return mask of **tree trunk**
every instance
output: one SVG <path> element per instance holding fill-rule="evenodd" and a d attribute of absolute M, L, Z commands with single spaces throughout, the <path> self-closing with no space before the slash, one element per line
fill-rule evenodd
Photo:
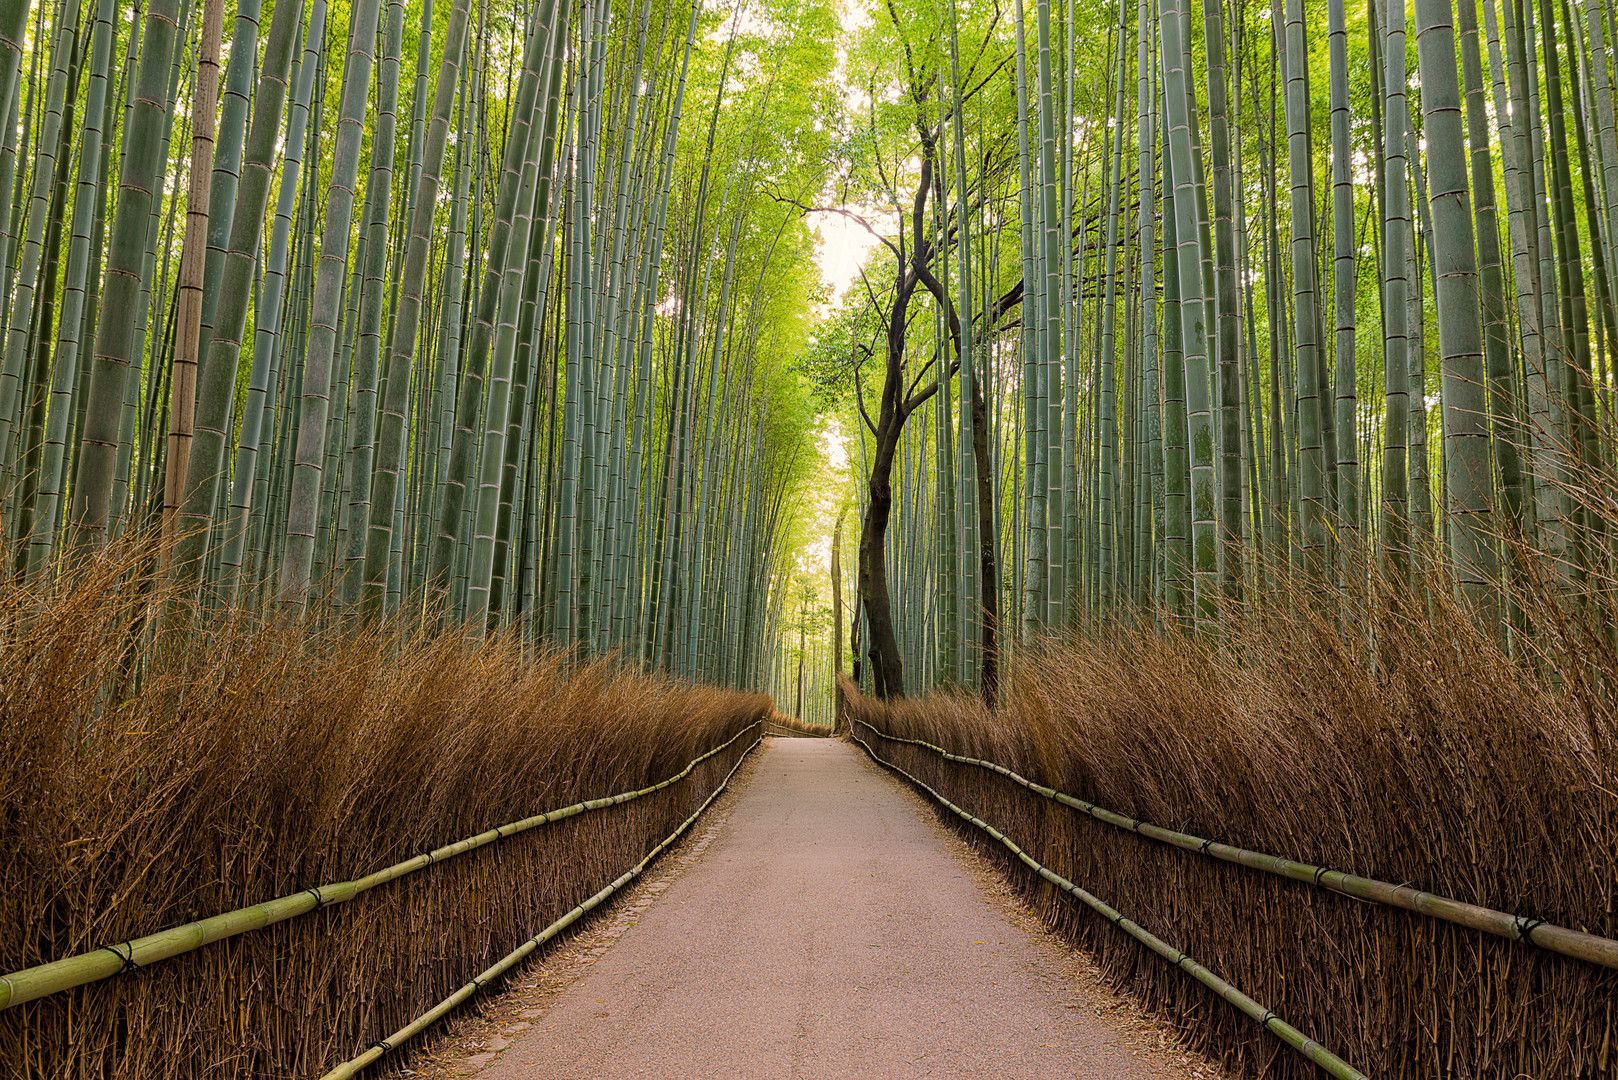
<path fill-rule="evenodd" d="M 833 653 L 833 726 L 834 732 L 840 725 L 842 699 L 841 686 L 837 677 L 843 673 L 843 615 L 841 569 L 841 543 L 843 522 L 846 512 L 846 508 L 839 513 L 834 530 L 830 560 L 830 567 L 832 591 L 832 618 L 834 642 Z"/>
<path fill-rule="evenodd" d="M 998 628 L 1000 612 L 994 505 L 987 437 L 988 420 L 981 382 L 974 380 L 972 388 L 973 450 L 976 466 L 976 496 L 980 542 L 981 643 L 980 692 L 985 706 L 993 709 L 997 698 L 998 660 Z"/>
<path fill-rule="evenodd" d="M 892 507 L 891 469 L 902 425 L 891 424 L 878 427 L 868 487 L 869 499 L 862 524 L 859 558 L 859 592 L 867 618 L 873 686 L 879 699 L 902 698 L 904 694 L 903 666 L 892 621 L 886 566 L 885 538 Z"/>

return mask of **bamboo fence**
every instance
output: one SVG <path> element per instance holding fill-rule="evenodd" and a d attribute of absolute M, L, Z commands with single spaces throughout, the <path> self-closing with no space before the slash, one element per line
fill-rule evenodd
<path fill-rule="evenodd" d="M 922 747 L 954 762 L 987 769 L 1032 792 L 1105 823 L 1192 852 L 1330 890 L 1362 900 L 1417 913 L 1608 968 L 1618 968 L 1618 941 L 1549 923 L 1543 919 L 1501 911 L 1418 890 L 1405 883 L 1399 885 L 1226 844 L 1169 829 L 1120 814 L 1034 782 L 995 762 L 952 753 L 924 740 L 903 738 L 885 733 L 860 717 L 854 721 L 886 740 Z"/>
<path fill-rule="evenodd" d="M 1117 923 L 1120 910 L 1145 933 L 1173 942 L 1268 1010 L 1301 1022 L 1311 1038 L 1369 1076 L 1545 1076 L 1592 1078 L 1613 1075 L 1618 974 L 1607 906 L 1611 853 L 1607 819 L 1584 812 L 1576 760 L 1560 771 L 1563 731 L 1548 720 L 1538 727 L 1513 713 L 1477 718 L 1446 741 L 1450 714 L 1418 724 L 1384 718 L 1385 742 L 1365 742 L 1352 719 L 1321 714 L 1320 727 L 1301 732 L 1268 715 L 1229 720 L 1223 702 L 1162 699 L 1154 719 L 1133 683 L 1088 684 L 1057 664 L 1035 690 L 1024 671 L 1004 712 L 954 694 L 885 704 L 845 688 L 850 729 L 895 768 L 960 809 L 943 816 L 976 844 L 992 821 L 996 843 L 983 847 L 1053 930 L 1092 953 L 1106 976 L 1177 1027 L 1185 1044 L 1215 1058 L 1230 1075 L 1307 1080 L 1321 1067 L 1285 1049 L 1280 1034 L 1206 980 L 1182 978 L 1178 958 Z M 1464 785 L 1429 791 L 1426 753 L 1466 771 Z M 1461 737 L 1492 738 L 1500 759 L 1491 769 Z M 1544 836 L 1532 852 L 1508 845 L 1517 832 L 1544 823 Z M 1062 881 L 1106 899 L 1111 912 L 1086 903 Z M 1510 722 L 1523 731 L 1520 748 L 1495 729 Z M 1301 850 L 1312 858 L 1283 858 L 1268 852 Z"/>
<path fill-rule="evenodd" d="M 355 880 L 330 883 L 70 957 L 0 976 L 0 1010 L 189 953 L 214 942 L 351 900 L 369 890 L 502 839 L 587 812 L 618 806 L 660 791 L 688 777 L 703 762 L 723 752 L 764 721 L 754 721 L 724 743 L 692 760 L 679 772 L 649 787 L 581 802 L 496 827 L 389 866 Z"/>
<path fill-rule="evenodd" d="M 1186 954 L 1170 945 L 1082 887 L 1044 866 L 998 829 L 952 802 L 913 775 L 881 757 L 868 743 L 857 735 L 851 735 L 875 762 L 903 777 L 967 823 L 989 835 L 1026 866 L 1045 880 L 1067 892 L 1177 968 L 1185 972 L 1258 1023 L 1260 1027 L 1290 1046 L 1329 1075 L 1340 1080 L 1369 1080 L 1366 1076 L 1263 1005 Z M 879 736 L 886 737 L 870 724 L 859 721 Z"/>
<path fill-rule="evenodd" d="M 356 1056 L 328 1071 L 321 1080 L 347 1080 L 368 1064 L 374 1063 L 385 1054 L 398 1048 L 454 1009 L 609 898 L 644 871 L 646 867 L 678 840 L 724 791 L 747 757 L 762 742 L 762 734 L 747 746 L 736 763 L 696 810 L 634 866 L 469 981 L 437 1005 Z M 758 724 L 754 724 L 721 747 L 703 756 L 703 760 L 726 748 Z"/>

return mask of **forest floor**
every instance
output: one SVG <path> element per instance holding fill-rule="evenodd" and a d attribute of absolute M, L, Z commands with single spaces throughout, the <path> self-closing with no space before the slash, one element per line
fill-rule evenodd
<path fill-rule="evenodd" d="M 399 1073 L 427 1080 L 576 1080 L 630 1077 L 704 1078 L 1073 1077 L 1082 1080 L 1209 1080 L 1220 1075 L 1214 1065 L 1182 1048 L 1170 1027 L 1106 985 L 1092 962 L 1048 933 L 996 870 L 941 824 L 927 804 L 842 741 L 772 738 L 691 837 L 611 911 L 452 1027 Z"/>

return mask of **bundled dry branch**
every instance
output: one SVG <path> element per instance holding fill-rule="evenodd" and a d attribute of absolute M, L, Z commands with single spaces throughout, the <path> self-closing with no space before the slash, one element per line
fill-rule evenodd
<path fill-rule="evenodd" d="M 896 736 L 924 739 L 959 754 L 983 758 L 1107 809 L 1190 833 L 1426 890 L 1613 938 L 1618 930 L 1618 788 L 1613 782 L 1618 725 L 1607 687 L 1618 685 L 1594 615 L 1563 619 L 1557 631 L 1568 647 L 1515 663 L 1434 583 L 1428 601 L 1346 622 L 1373 634 L 1340 633 L 1306 601 L 1251 615 L 1220 644 L 1116 626 L 1079 648 L 1049 646 L 1016 666 L 1003 707 L 991 714 L 972 697 L 948 695 L 884 706 L 845 687 L 850 714 Z M 947 760 L 925 748 L 879 739 L 882 755 L 999 829 L 1037 859 L 1175 943 L 1283 1016 L 1307 1018 L 1308 1034 L 1372 1076 L 1608 1076 L 1618 1067 L 1618 973 L 1482 933 L 1227 863 L 1131 834 L 1054 803 L 988 770 Z M 1111 975 L 1178 1020 L 1190 1038 L 1246 1076 L 1313 1077 L 1311 1067 L 1192 981 L 992 848 L 1062 933 L 1096 951 Z M 1552 609 L 1524 602 L 1544 622 Z"/>
<path fill-rule="evenodd" d="M 301 625 L 241 616 L 212 627 L 186 649 L 133 649 L 131 631 L 161 609 L 132 556 L 86 568 L 73 589 L 44 595 L 0 587 L 0 836 L 0 970 L 17 970 L 320 884 L 347 879 L 532 813 L 655 783 L 771 712 L 769 699 L 629 673 L 605 661 L 569 668 L 559 656 L 528 657 L 511 641 L 478 647 L 388 624 L 326 637 Z M 744 738 L 660 793 L 509 838 L 335 906 L 162 963 L 0 1012 L 0 1077 L 146 1077 L 314 1075 L 409 1021 L 638 861 L 702 803 L 751 743 Z"/>
<path fill-rule="evenodd" d="M 818 737 L 826 737 L 834 733 L 831 726 L 800 720 L 777 711 L 768 718 L 767 725 L 770 734 L 775 735 Z"/>

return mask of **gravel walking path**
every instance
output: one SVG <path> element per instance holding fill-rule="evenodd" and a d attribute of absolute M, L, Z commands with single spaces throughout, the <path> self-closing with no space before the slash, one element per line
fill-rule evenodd
<path fill-rule="evenodd" d="M 1074 979 L 1074 956 L 990 894 L 982 873 L 912 795 L 847 744 L 828 740 L 769 739 L 752 780 L 709 848 L 669 885 L 537 1022 L 516 1034 L 476 1075 L 489 1080 L 613 1080 L 634 1077 L 709 1080 L 772 1078 L 1045 1077 L 1079 1080 L 1138 1080 L 1193 1076 L 1181 1055 L 1156 1053 L 1117 1009 L 1118 999 L 1089 979 Z"/>

